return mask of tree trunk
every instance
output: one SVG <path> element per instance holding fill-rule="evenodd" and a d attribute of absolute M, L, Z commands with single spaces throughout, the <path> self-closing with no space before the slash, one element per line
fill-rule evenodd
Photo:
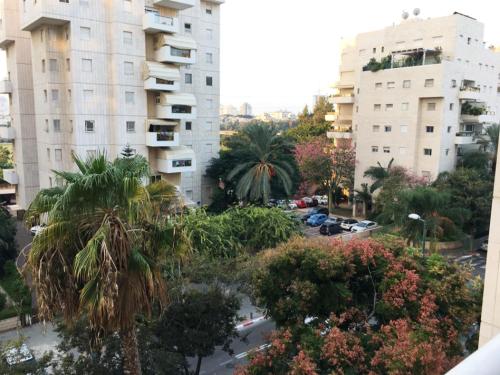
<path fill-rule="evenodd" d="M 139 355 L 137 337 L 136 333 L 135 324 L 132 324 L 130 328 L 121 330 L 120 336 L 122 343 L 123 367 L 123 375 L 141 375 L 141 367 Z"/>
<path fill-rule="evenodd" d="M 329 213 L 332 213 L 333 211 L 333 197 L 332 190 L 329 186 L 328 193 L 328 207 Z"/>
<path fill-rule="evenodd" d="M 198 356 L 197 364 L 196 368 L 195 375 L 199 375 L 200 373 L 201 368 L 202 358 L 201 356 Z"/>
<path fill-rule="evenodd" d="M 366 218 L 367 214 L 367 205 L 365 201 L 363 201 L 363 217 Z"/>

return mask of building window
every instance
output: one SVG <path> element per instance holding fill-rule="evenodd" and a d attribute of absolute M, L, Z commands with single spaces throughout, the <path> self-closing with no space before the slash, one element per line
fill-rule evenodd
<path fill-rule="evenodd" d="M 54 119 L 53 122 L 53 131 L 57 133 L 61 132 L 61 124 L 59 119 Z"/>
<path fill-rule="evenodd" d="M 426 79 L 424 85 L 424 87 L 431 88 L 429 87 L 434 87 L 434 79 Z"/>
<path fill-rule="evenodd" d="M 185 73 L 185 84 L 192 84 L 192 74 L 190 73 Z"/>
<path fill-rule="evenodd" d="M 55 161 L 62 161 L 62 149 L 55 149 L 54 155 Z"/>
<path fill-rule="evenodd" d="M 426 126 L 426 132 L 429 133 L 433 133 L 434 131 L 434 126 Z"/>
<path fill-rule="evenodd" d="M 374 111 L 381 111 L 381 104 L 374 104 Z"/>
<path fill-rule="evenodd" d="M 448 156 L 449 154 L 450 149 L 446 149 L 445 151 L 445 155 Z"/>
<path fill-rule="evenodd" d="M 380 125 L 373 125 L 372 127 L 372 131 L 375 132 L 379 132 L 380 130 Z"/>
<path fill-rule="evenodd" d="M 91 31 L 90 27 L 80 27 L 80 39 L 85 41 L 89 41 L 91 38 Z"/>
<path fill-rule="evenodd" d="M 378 82 L 376 83 L 375 84 L 375 88 L 377 89 L 381 89 L 383 86 L 382 82 Z"/>
<path fill-rule="evenodd" d="M 451 86 L 452 88 L 456 88 L 457 86 L 457 80 L 453 79 L 451 82 Z"/>
<path fill-rule="evenodd" d="M 129 76 L 134 74 L 134 66 L 133 62 L 126 62 L 128 61 L 124 62 L 124 74 Z"/>
<path fill-rule="evenodd" d="M 392 132 L 392 126 L 386 126 L 385 125 L 384 130 L 387 134 L 387 132 Z"/>
<path fill-rule="evenodd" d="M 373 54 L 375 54 L 377 49 L 374 47 L 372 50 Z"/>
<path fill-rule="evenodd" d="M 43 90 L 44 98 L 44 102 L 47 103 L 48 99 L 48 94 L 46 89 Z"/>
<path fill-rule="evenodd" d="M 211 15 L 212 15 L 212 8 L 207 6 L 205 10 L 206 14 Z"/>
<path fill-rule="evenodd" d="M 50 148 L 47 148 L 46 150 L 47 156 L 47 160 L 50 161 L 51 159 L 51 152 Z"/>
<path fill-rule="evenodd" d="M 49 70 L 52 72 L 57 72 L 58 70 L 58 68 L 57 59 L 49 59 Z"/>
<path fill-rule="evenodd" d="M 403 88 L 411 88 L 411 80 L 404 80 L 403 83 Z"/>
<path fill-rule="evenodd" d="M 392 111 L 394 106 L 392 105 L 394 104 L 386 104 L 385 109 L 387 111 Z"/>
<path fill-rule="evenodd" d="M 52 89 L 51 92 L 51 97 L 52 101 L 58 101 L 59 99 L 59 90 L 55 89 Z"/>
<path fill-rule="evenodd" d="M 392 82 L 387 82 L 387 88 L 390 89 L 394 89 L 395 87 L 395 82 L 391 81 Z"/>
<path fill-rule="evenodd" d="M 402 103 L 401 106 L 401 110 L 404 111 L 408 111 L 409 109 L 409 103 Z"/>
<path fill-rule="evenodd" d="M 125 94 L 125 100 L 126 104 L 135 104 L 135 94 L 134 92 L 126 91 Z"/>
<path fill-rule="evenodd" d="M 70 58 L 66 58 L 66 69 L 69 73 L 70 72 L 71 68 Z"/>
<path fill-rule="evenodd" d="M 95 130 L 95 121 L 93 120 L 85 120 L 85 132 L 89 133 L 93 133 Z"/>
<path fill-rule="evenodd" d="M 209 76 L 207 76 L 206 79 L 206 85 L 209 86 L 213 86 L 213 77 Z"/>
<path fill-rule="evenodd" d="M 447 133 L 451 133 L 451 131 L 452 127 L 450 126 L 448 126 L 447 129 Z"/>
<path fill-rule="evenodd" d="M 92 59 L 82 59 L 82 71 L 85 72 L 92 72 Z"/>
<path fill-rule="evenodd" d="M 191 131 L 192 129 L 192 122 L 186 122 L 185 125 L 185 130 L 187 131 Z"/>
<path fill-rule="evenodd" d="M 383 146 L 383 153 L 390 153 L 390 147 L 385 146 L 384 148 Z"/>
<path fill-rule="evenodd" d="M 42 73 L 45 73 L 46 71 L 46 63 L 45 59 L 42 59 L 41 61 L 41 65 Z"/>
<path fill-rule="evenodd" d="M 161 104 L 161 98 L 160 94 L 155 94 L 155 104 Z"/>
<path fill-rule="evenodd" d="M 430 111 L 435 111 L 436 109 L 436 103 L 427 103 L 427 110 Z"/>
<path fill-rule="evenodd" d="M 404 134 L 407 133 L 408 133 L 408 126 L 406 125 L 401 125 L 400 128 L 400 132 Z"/>
<path fill-rule="evenodd" d="M 450 103 L 449 106 L 449 110 L 452 111 L 454 110 L 454 103 Z"/>
<path fill-rule="evenodd" d="M 211 53 L 206 53 L 206 63 L 209 64 L 213 64 L 213 54 Z"/>
<path fill-rule="evenodd" d="M 371 148 L 373 153 L 379 152 L 378 151 L 378 146 L 372 146 Z"/>
<path fill-rule="evenodd" d="M 192 161 L 191 159 L 188 159 L 184 160 L 173 160 L 172 163 L 172 167 L 176 168 L 185 167 L 191 167 L 192 165 Z"/>
<path fill-rule="evenodd" d="M 126 129 L 127 133 L 134 133 L 135 131 L 135 121 L 126 121 Z"/>
<path fill-rule="evenodd" d="M 123 44 L 128 45 L 132 45 L 133 43 L 133 33 L 129 31 L 123 31 Z"/>
<path fill-rule="evenodd" d="M 192 27 L 191 23 L 185 23 L 184 25 L 184 29 L 185 33 L 191 34 L 192 32 Z"/>
<path fill-rule="evenodd" d="M 68 88 L 67 93 L 68 102 L 71 102 L 72 100 L 72 92 L 70 88 L 69 90 Z"/>
<path fill-rule="evenodd" d="M 424 155 L 429 156 L 433 155 L 432 154 L 432 149 L 428 148 L 424 148 Z"/>
<path fill-rule="evenodd" d="M 47 119 L 45 119 L 45 132 L 49 132 L 49 120 Z"/>

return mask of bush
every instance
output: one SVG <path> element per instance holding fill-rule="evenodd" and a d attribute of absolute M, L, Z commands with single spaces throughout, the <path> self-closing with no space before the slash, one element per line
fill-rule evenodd
<path fill-rule="evenodd" d="M 6 296 L 2 293 L 0 293 L 0 310 L 3 310 L 5 308 L 6 302 Z"/>

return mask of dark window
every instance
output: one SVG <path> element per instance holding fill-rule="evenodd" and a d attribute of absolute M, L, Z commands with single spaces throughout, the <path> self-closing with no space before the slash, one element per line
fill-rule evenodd
<path fill-rule="evenodd" d="M 213 86 L 213 77 L 209 76 L 207 76 L 206 79 L 206 85 L 209 86 Z"/>
<path fill-rule="evenodd" d="M 188 84 L 192 84 L 192 74 L 190 73 L 186 73 L 185 76 L 185 83 Z"/>
<path fill-rule="evenodd" d="M 433 133 L 434 131 L 434 126 L 426 126 L 426 132 L 429 133 Z"/>
<path fill-rule="evenodd" d="M 173 105 L 172 108 L 172 113 L 186 114 L 190 114 L 192 112 L 192 108 L 191 106 L 181 105 Z"/>
<path fill-rule="evenodd" d="M 186 58 L 190 58 L 191 56 L 191 50 L 181 49 L 174 47 L 171 46 L 170 49 L 172 56 L 174 56 Z"/>
<path fill-rule="evenodd" d="M 426 148 L 424 148 L 424 155 L 429 156 L 433 155 L 432 154 L 432 149 Z"/>
<path fill-rule="evenodd" d="M 172 165 L 174 168 L 183 167 L 188 167 L 192 166 L 192 161 L 191 159 L 188 159 L 184 160 L 174 160 L 172 161 Z"/>
<path fill-rule="evenodd" d="M 185 125 L 185 130 L 189 131 L 192 130 L 192 122 L 186 122 Z"/>

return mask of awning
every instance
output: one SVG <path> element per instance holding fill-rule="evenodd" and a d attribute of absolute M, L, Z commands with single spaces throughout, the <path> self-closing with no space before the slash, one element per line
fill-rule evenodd
<path fill-rule="evenodd" d="M 183 146 L 178 147 L 174 147 L 167 149 L 157 149 L 157 158 L 160 159 L 168 160 L 185 158 L 188 159 L 195 159 L 195 153 L 193 149 L 189 147 Z"/>
<path fill-rule="evenodd" d="M 160 105 L 180 105 L 190 106 L 192 107 L 197 105 L 196 97 L 192 94 L 186 93 L 176 93 L 174 94 L 160 93 Z"/>
<path fill-rule="evenodd" d="M 183 35 L 176 35 L 160 34 L 157 38 L 156 44 L 156 48 L 158 49 L 166 45 L 181 49 L 190 50 L 197 50 L 197 43 L 192 37 Z"/>
<path fill-rule="evenodd" d="M 180 81 L 181 78 L 179 68 L 172 65 L 160 63 L 158 62 L 146 61 L 143 66 L 143 79 L 146 80 L 151 77 L 171 81 Z"/>

